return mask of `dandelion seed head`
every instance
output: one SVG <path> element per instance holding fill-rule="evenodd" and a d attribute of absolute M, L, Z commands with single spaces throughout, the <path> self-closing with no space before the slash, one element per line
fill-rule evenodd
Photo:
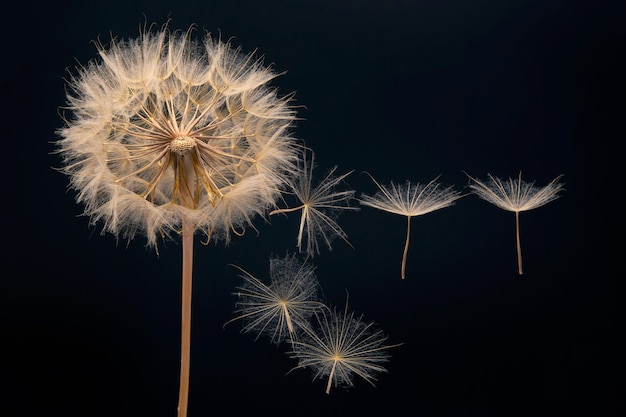
<path fill-rule="evenodd" d="M 101 223 L 104 231 L 130 239 L 139 234 L 146 235 L 148 245 L 155 246 L 159 237 L 179 232 L 183 217 L 213 240 L 228 240 L 233 233 L 239 234 L 252 225 L 253 218 L 273 208 L 288 178 L 296 172 L 297 145 L 289 130 L 295 115 L 290 96 L 281 97 L 268 83 L 277 75 L 259 59 L 207 34 L 199 40 L 193 38 L 193 27 L 186 32 L 170 30 L 165 26 L 158 30 L 151 27 L 142 31 L 137 39 L 113 40 L 106 46 L 96 41 L 98 57 L 69 75 L 65 125 L 59 132 L 58 151 L 64 163 L 62 170 L 70 177 L 70 187 L 77 191 L 77 200 L 85 205 L 85 212 L 94 224 Z"/>

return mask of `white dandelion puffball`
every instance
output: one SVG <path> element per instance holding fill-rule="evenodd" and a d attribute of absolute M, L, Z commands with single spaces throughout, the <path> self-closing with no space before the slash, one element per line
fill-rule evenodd
<path fill-rule="evenodd" d="M 63 160 L 62 171 L 69 175 L 71 188 L 77 190 L 77 201 L 85 205 L 85 214 L 90 216 L 92 224 L 103 222 L 103 231 L 130 240 L 138 234 L 146 235 L 148 246 L 156 246 L 159 237 L 179 232 L 183 221 L 206 234 L 208 239 L 229 241 L 233 234 L 241 234 L 257 215 L 262 216 L 272 209 L 288 178 L 296 174 L 297 144 L 289 130 L 296 115 L 289 95 L 282 97 L 268 83 L 278 75 L 258 59 L 205 33 L 201 40 L 193 40 L 193 27 L 186 32 L 171 31 L 165 26 L 159 30 L 144 29 L 138 38 L 124 41 L 112 40 L 107 47 L 97 42 L 99 58 L 78 69 L 68 80 L 65 126 L 59 130 L 58 150 Z"/>

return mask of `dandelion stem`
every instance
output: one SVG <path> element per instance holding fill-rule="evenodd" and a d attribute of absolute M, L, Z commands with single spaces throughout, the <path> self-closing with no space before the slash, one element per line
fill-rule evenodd
<path fill-rule="evenodd" d="M 297 207 L 291 208 L 277 209 L 270 212 L 269 214 L 270 216 L 276 214 L 282 213 L 286 213 L 296 211 L 304 208 L 304 205 L 302 205 Z"/>
<path fill-rule="evenodd" d="M 188 220 L 184 219 L 182 233 L 183 251 L 182 274 L 182 297 L 181 344 L 181 362 L 178 413 L 178 417 L 187 417 L 190 365 L 191 317 L 192 281 L 193 253 L 193 241 L 194 227 Z"/>
<path fill-rule="evenodd" d="M 519 275 L 523 275 L 522 263 L 521 244 L 519 226 L 519 211 L 515 211 L 516 233 L 516 243 L 517 251 L 518 269 L 518 273 Z"/>
<path fill-rule="evenodd" d="M 408 253 L 409 243 L 410 234 L 411 216 L 407 216 L 407 229 L 406 238 L 403 255 L 401 269 L 401 278 L 405 280 L 405 270 L 407 257 Z"/>
<path fill-rule="evenodd" d="M 284 301 L 283 303 L 283 309 L 285 316 L 285 321 L 286 321 L 290 337 L 291 338 L 292 338 L 294 333 L 294 329 L 287 305 Z"/>
<path fill-rule="evenodd" d="M 337 362 L 336 358 L 333 363 L 333 365 L 331 371 L 329 375 L 328 381 L 325 393 L 328 394 L 330 393 L 331 385 L 332 387 L 332 382 L 334 375 L 337 363 Z"/>
<path fill-rule="evenodd" d="M 303 204 L 303 208 L 301 218 L 297 240 L 297 246 L 302 252 L 302 246 L 301 246 L 303 234 L 304 227 L 305 227 L 309 212 L 308 209 L 309 206 Z"/>

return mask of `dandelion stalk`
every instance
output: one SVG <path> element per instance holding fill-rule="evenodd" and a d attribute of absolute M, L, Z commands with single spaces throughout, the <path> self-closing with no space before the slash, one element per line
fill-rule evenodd
<path fill-rule="evenodd" d="M 182 276 L 181 299 L 181 364 L 180 371 L 178 417 L 187 417 L 189 389 L 191 338 L 191 313 L 193 270 L 193 253 L 195 226 L 187 217 L 182 217 Z M 180 201 L 183 206 L 193 209 L 195 205 L 194 194 L 197 183 L 196 171 L 191 151 L 180 150 L 175 157 L 180 168 Z"/>
<path fill-rule="evenodd" d="M 192 290 L 193 250 L 193 244 L 194 226 L 187 220 L 183 220 L 182 239 L 183 252 L 182 271 L 181 322 L 181 362 L 180 377 L 179 394 L 178 417 L 186 417 L 187 413 L 188 403 L 190 364 L 191 330 L 191 312 Z"/>
<path fill-rule="evenodd" d="M 523 274 L 522 262 L 521 243 L 520 235 L 519 218 L 519 213 L 517 210 L 515 213 L 515 217 L 516 239 L 517 254 L 518 266 L 518 274 L 521 275 Z"/>
<path fill-rule="evenodd" d="M 332 368 L 329 375 L 327 384 L 325 392 L 327 394 L 329 394 L 331 389 L 334 376 L 336 367 L 337 365 L 338 359 L 335 359 L 333 362 Z"/>
<path fill-rule="evenodd" d="M 401 278 L 405 280 L 405 274 L 407 257 L 408 253 L 410 237 L 411 216 L 407 216 L 407 224 L 406 239 L 403 253 L 401 269 Z"/>

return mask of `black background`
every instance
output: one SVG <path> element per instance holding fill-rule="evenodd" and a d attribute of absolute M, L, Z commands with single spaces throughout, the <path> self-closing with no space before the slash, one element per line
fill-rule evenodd
<path fill-rule="evenodd" d="M 324 394 L 325 384 L 301 369 L 285 375 L 295 363 L 283 353 L 287 350 L 239 333 L 238 323 L 222 327 L 232 316 L 234 287 L 240 283 L 232 262 L 266 279 L 269 256 L 294 250 L 298 216 L 256 222 L 260 234 L 250 233 L 225 248 L 221 244 L 195 247 L 190 417 L 213 415 L 324 415 L 497 416 L 624 415 L 626 378 L 620 334 L 624 249 L 619 177 L 624 129 L 623 89 L 626 3 L 615 1 L 355 1 L 112 1 L 102 2 L 62 2 L 41 7 L 29 2 L 5 14 L 1 81 L 3 98 L 3 244 L 0 283 L 2 416 L 175 416 L 178 391 L 181 245 L 176 241 L 161 245 L 158 257 L 140 238 L 127 245 L 89 226 L 63 175 L 51 169 L 60 165 L 53 143 L 62 121 L 57 110 L 65 101 L 63 77 L 78 63 L 86 63 L 97 55 L 91 40 L 136 37 L 143 23 L 171 21 L 170 28 L 185 29 L 192 23 L 252 52 L 255 48 L 283 75 L 273 83 L 285 94 L 295 91 L 301 119 L 294 132 L 315 150 L 320 172 L 338 164 L 340 172 L 355 170 L 347 182 L 359 194 L 376 192 L 365 170 L 382 182 L 427 181 L 441 174 L 440 181 L 467 192 L 465 171 L 478 178 L 518 175 L 543 185 L 562 173 L 566 190 L 556 202 L 520 215 L 525 274 L 517 277 L 514 238 L 514 216 L 470 194 L 451 207 L 414 219 L 405 281 L 399 275 L 406 219 L 367 207 L 339 218 L 354 248 L 339 241 L 315 259 L 318 276 L 329 304 L 342 306 L 348 290 L 350 308 L 378 324 L 398 347 L 375 388 L 357 379 L 354 388 Z"/>

